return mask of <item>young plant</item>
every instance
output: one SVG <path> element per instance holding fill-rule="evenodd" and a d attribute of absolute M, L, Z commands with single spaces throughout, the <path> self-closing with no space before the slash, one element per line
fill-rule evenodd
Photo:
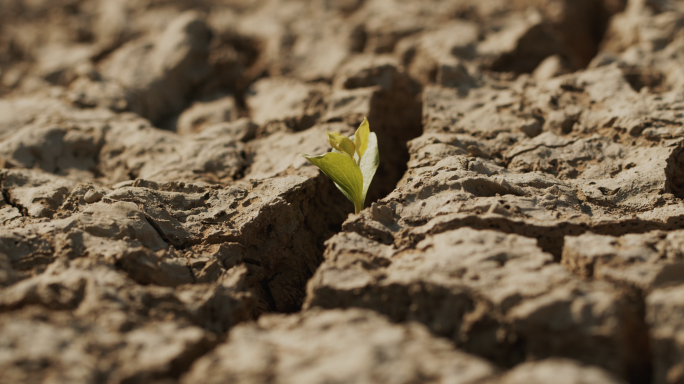
<path fill-rule="evenodd" d="M 370 131 L 368 120 L 365 117 L 353 136 L 347 137 L 335 132 L 331 133 L 327 132 L 328 140 L 333 150 L 323 155 L 314 156 L 303 154 L 301 155 L 307 159 L 316 166 L 335 183 L 337 187 L 354 205 L 356 215 L 363 209 L 366 196 L 370 184 L 379 164 L 379 155 L 376 134 Z"/>

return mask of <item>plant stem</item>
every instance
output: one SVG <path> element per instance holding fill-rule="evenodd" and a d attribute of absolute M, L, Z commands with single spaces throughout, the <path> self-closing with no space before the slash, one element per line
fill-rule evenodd
<path fill-rule="evenodd" d="M 364 203 L 362 202 L 354 202 L 355 210 L 355 214 L 359 214 L 364 208 Z"/>

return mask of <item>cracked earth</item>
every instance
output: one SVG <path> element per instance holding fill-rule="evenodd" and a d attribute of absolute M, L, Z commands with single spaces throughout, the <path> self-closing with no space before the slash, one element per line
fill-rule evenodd
<path fill-rule="evenodd" d="M 144 0 L 0 1 L 0 383 L 139 384 L 247 383 L 684 384 L 684 33 L 684 3 L 674 0 L 308 0 Z M 352 134 L 365 116 L 377 135 L 381 162 L 360 215 L 329 180 L 298 154 L 329 151 L 325 131 Z"/>

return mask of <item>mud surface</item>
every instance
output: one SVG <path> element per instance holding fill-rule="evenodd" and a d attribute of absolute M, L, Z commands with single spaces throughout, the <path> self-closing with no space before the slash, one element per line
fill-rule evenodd
<path fill-rule="evenodd" d="M 0 383 L 349 383 L 578 384 L 583 383 L 684 384 L 684 137 L 684 4 L 673 0 L 429 0 L 258 0 L 148 1 L 70 0 L 46 1 L 0 0 Z M 367 208 L 359 214 L 328 179 L 298 154 L 327 152 L 326 130 L 352 134 L 365 116 L 378 136 L 381 162 L 366 201 Z"/>

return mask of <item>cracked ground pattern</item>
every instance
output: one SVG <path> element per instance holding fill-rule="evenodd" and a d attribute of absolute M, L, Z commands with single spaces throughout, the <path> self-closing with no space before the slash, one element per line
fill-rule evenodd
<path fill-rule="evenodd" d="M 0 383 L 141 384 L 247 383 L 684 384 L 684 34 L 684 3 L 676 0 L 163 0 L 0 0 Z M 327 152 L 326 130 L 351 135 L 365 116 L 378 137 L 381 163 L 359 215 L 330 180 L 298 154 Z"/>

